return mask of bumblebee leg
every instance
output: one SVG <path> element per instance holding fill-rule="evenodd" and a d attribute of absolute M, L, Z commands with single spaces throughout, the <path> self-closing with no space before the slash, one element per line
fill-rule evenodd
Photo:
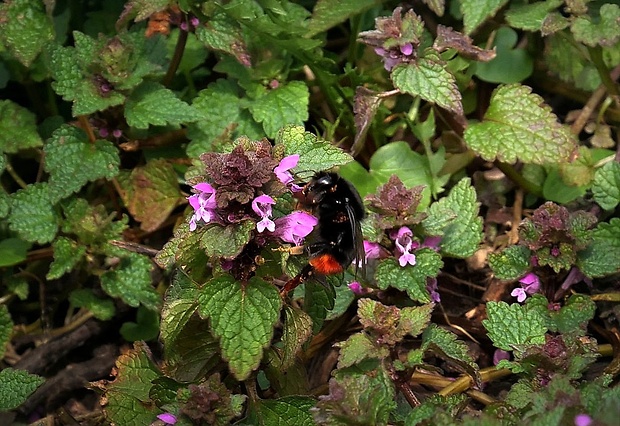
<path fill-rule="evenodd" d="M 279 294 L 283 297 L 291 291 L 314 275 L 314 267 L 309 264 L 303 268 L 299 274 L 287 282 L 281 290 Z"/>

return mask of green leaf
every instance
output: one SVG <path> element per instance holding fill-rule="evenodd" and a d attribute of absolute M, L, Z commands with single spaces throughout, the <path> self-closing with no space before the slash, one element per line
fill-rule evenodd
<path fill-rule="evenodd" d="M 104 321 L 112 319 L 116 312 L 115 306 L 113 300 L 98 297 L 91 289 L 79 289 L 71 292 L 69 296 L 69 301 L 74 307 L 81 308 L 85 308 L 92 312 L 95 318 Z"/>
<path fill-rule="evenodd" d="M 150 309 L 154 310 L 158 309 L 160 302 L 160 297 L 152 285 L 152 281 L 150 273 L 152 266 L 151 261 L 145 256 L 134 253 L 130 253 L 129 255 L 121 259 L 119 264 L 115 269 L 105 272 L 101 277 L 101 284 L 104 291 L 112 297 L 118 297 L 130 306 L 137 307 L 141 304 Z"/>
<path fill-rule="evenodd" d="M 0 39 L 8 49 L 14 57 L 18 59 L 24 66 L 29 67 L 38 55 L 47 44 L 54 39 L 54 27 L 52 19 L 46 12 L 44 3 L 37 0 L 14 0 L 5 2 L 0 5 L 0 21 L 2 24 L 2 31 L 0 31 Z"/>
<path fill-rule="evenodd" d="M 202 235 L 200 241 L 200 247 L 204 249 L 208 256 L 231 259 L 240 254 L 244 247 L 250 240 L 252 233 L 256 226 L 252 220 L 246 220 L 242 222 L 234 225 L 223 226 L 217 225 L 207 226 L 203 228 Z"/>
<path fill-rule="evenodd" d="M 90 143 L 86 135 L 81 129 L 67 125 L 63 125 L 54 132 L 44 148 L 45 158 L 45 169 L 50 173 L 49 186 L 53 201 L 58 201 L 79 190 L 88 182 L 102 178 L 111 179 L 118 174 L 120 160 L 117 148 L 110 141 L 100 140 Z"/>
<path fill-rule="evenodd" d="M 563 3 L 562 0 L 552 0 L 548 1 L 545 1 L 527 4 L 519 4 L 510 8 L 506 13 L 505 18 L 511 27 L 529 31 L 540 31 L 545 20 L 550 12 L 551 12 L 558 8 Z"/>
<path fill-rule="evenodd" d="M 589 296 L 578 294 L 572 294 L 566 303 L 553 318 L 559 332 L 562 333 L 569 333 L 579 329 L 585 332 L 588 322 L 593 319 L 596 309 L 596 305 Z"/>
<path fill-rule="evenodd" d="M 482 218 L 478 216 L 479 208 L 475 190 L 471 185 L 469 178 L 464 178 L 451 190 L 448 196 L 432 204 L 428 210 L 428 217 L 421 223 L 428 235 L 438 236 L 442 237 L 440 245 L 441 252 L 449 256 L 463 258 L 473 255 L 478 248 L 483 237 L 482 232 L 483 223 Z"/>
<path fill-rule="evenodd" d="M 186 275 L 177 270 L 172 277 L 172 285 L 169 287 L 164 299 L 164 305 L 161 312 L 161 333 L 160 338 L 165 347 L 172 344 L 177 338 L 179 334 L 196 311 L 198 306 L 197 298 L 198 290 L 195 284 Z"/>
<path fill-rule="evenodd" d="M 303 345 L 312 334 L 312 320 L 309 315 L 299 308 L 292 306 L 285 306 L 285 315 L 282 338 L 283 350 L 281 370 L 285 371 L 294 363 L 296 355 L 301 349 Z"/>
<path fill-rule="evenodd" d="M 576 44 L 568 31 L 562 31 L 545 38 L 545 60 L 546 67 L 564 81 L 570 82 L 574 84 L 576 88 L 588 91 L 594 91 L 601 83 L 601 78 L 591 60 L 584 54 L 582 45 Z"/>
<path fill-rule="evenodd" d="M 620 24 L 620 6 L 616 4 L 607 3 L 600 6 L 599 15 L 599 22 L 594 23 L 591 17 L 587 15 L 578 16 L 573 23 L 571 27 L 571 31 L 577 41 L 592 47 L 599 45 L 610 46 L 614 45 L 620 38 L 620 31 L 618 31 Z"/>
<path fill-rule="evenodd" d="M 45 379 L 39 376 L 31 374 L 26 371 L 8 367 L 0 371 L 0 412 L 8 411 L 19 407 L 39 386 L 45 382 Z"/>
<path fill-rule="evenodd" d="M 620 164 L 616 161 L 611 161 L 596 170 L 593 183 L 592 184 L 592 191 L 594 199 L 604 210 L 613 210 L 620 202 Z"/>
<path fill-rule="evenodd" d="M 518 41 L 518 35 L 514 29 L 507 27 L 501 27 L 497 30 L 493 46 L 496 50 L 497 54 L 491 61 L 476 63 L 475 71 L 475 75 L 484 81 L 494 83 L 517 83 L 522 81 L 529 77 L 533 71 L 533 59 L 529 53 L 525 48 L 514 48 Z"/>
<path fill-rule="evenodd" d="M 211 328 L 215 336 L 219 338 L 222 351 L 222 356 L 229 364 L 230 369 L 238 380 L 245 380 L 253 370 L 257 368 L 263 355 L 263 350 L 269 343 L 273 335 L 273 327 L 278 320 L 281 306 L 281 299 L 278 292 L 274 286 L 256 277 L 243 284 L 235 281 L 231 276 L 224 275 L 208 281 L 200 291 L 199 300 L 199 310 L 201 315 L 210 319 Z"/>
<path fill-rule="evenodd" d="M 461 94 L 456 84 L 455 78 L 446 68 L 446 62 L 442 60 L 438 53 L 433 49 L 428 47 L 417 61 L 407 64 L 398 65 L 392 71 L 391 76 L 394 86 L 402 92 L 417 96 L 429 102 L 434 103 L 443 108 L 453 112 L 458 115 L 463 115 L 463 109 L 461 101 Z"/>
<path fill-rule="evenodd" d="M 15 153 L 22 149 L 40 147 L 43 143 L 37 131 L 36 124 L 36 116 L 27 109 L 9 100 L 0 100 L 0 151 L 10 153 Z"/>
<path fill-rule="evenodd" d="M 138 306 L 137 313 L 136 322 L 127 322 L 123 323 L 120 329 L 120 333 L 123 338 L 128 341 L 148 341 L 155 340 L 158 336 L 160 331 L 159 326 L 160 321 L 159 312 L 147 309 L 143 306 Z"/>
<path fill-rule="evenodd" d="M 28 251 L 32 244 L 21 239 L 17 238 L 8 238 L 0 241 L 0 267 L 3 267 L 18 264 L 26 260 Z"/>
<path fill-rule="evenodd" d="M 601 223 L 591 232 L 592 240 L 590 246 L 577 254 L 577 265 L 582 272 L 587 276 L 591 278 L 601 277 L 620 272 L 620 218 L 612 218 L 609 223 Z"/>
<path fill-rule="evenodd" d="M 51 200 L 49 187 L 47 183 L 42 182 L 29 185 L 25 188 L 19 190 L 12 195 L 12 207 L 8 219 L 10 229 L 15 232 L 24 240 L 41 244 L 47 243 L 53 240 L 58 230 L 58 218 L 53 208 Z"/>
<path fill-rule="evenodd" d="M 460 0 L 461 7 L 461 11 L 463 14 L 463 19 L 465 31 L 466 34 L 470 34 L 481 24 L 489 18 L 495 15 L 496 12 L 508 2 L 508 0 Z"/>
<path fill-rule="evenodd" d="M 426 281 L 427 277 L 436 277 L 443 266 L 443 262 L 440 255 L 432 249 L 423 248 L 415 252 L 416 262 L 414 266 L 407 265 L 402 268 L 395 259 L 386 259 L 378 264 L 375 274 L 375 279 L 379 288 L 384 289 L 391 287 L 406 291 L 410 298 L 421 303 L 426 303 L 430 302 L 430 296 L 426 288 Z"/>
<path fill-rule="evenodd" d="M 522 276 L 526 273 L 530 266 L 531 251 L 527 247 L 519 245 L 513 245 L 497 253 L 491 253 L 489 256 L 489 265 L 497 279 L 504 280 L 513 280 Z"/>
<path fill-rule="evenodd" d="M 336 371 L 330 382 L 330 393 L 320 399 L 313 411 L 313 416 L 316 424 L 335 425 L 352 424 L 363 425 L 386 426 L 390 416 L 396 408 L 394 384 L 386 370 L 375 362 L 366 361 L 355 366 Z"/>
<path fill-rule="evenodd" d="M 464 135 L 467 145 L 486 160 L 491 161 L 497 159 L 503 162 L 514 164 L 517 160 L 529 163 L 541 164 L 567 161 L 576 148 L 575 139 L 567 127 L 559 123 L 556 117 L 540 96 L 532 93 L 529 87 L 516 84 L 499 87 L 493 92 L 490 105 L 482 122 L 471 124 L 466 130 Z"/>
<path fill-rule="evenodd" d="M 376 301 L 366 298 L 358 299 L 358 314 L 360 322 L 366 331 L 376 338 L 372 341 L 378 341 L 385 345 L 394 345 L 402 341 L 406 334 L 416 338 L 429 323 L 434 306 L 431 302 L 422 306 L 398 308 L 394 306 L 388 306 Z"/>
<path fill-rule="evenodd" d="M 309 315 L 312 321 L 313 333 L 317 333 L 321 330 L 324 321 L 327 316 L 329 311 L 334 308 L 335 298 L 335 293 L 334 286 L 328 283 L 325 285 L 315 281 L 307 281 L 304 286 L 305 287 L 304 304 L 304 309 Z"/>
<path fill-rule="evenodd" d="M 256 411 L 246 420 L 252 423 L 244 423 L 260 426 L 314 426 L 315 424 L 312 418 L 311 409 L 316 402 L 313 398 L 301 396 L 287 396 L 277 399 L 263 399 L 259 400 L 254 408 Z"/>
<path fill-rule="evenodd" d="M 320 0 L 316 2 L 313 10 L 312 17 L 309 23 L 307 37 L 312 37 L 319 33 L 323 32 L 345 21 L 351 17 L 360 14 L 373 7 L 382 3 L 380 0 L 347 0 L 335 2 L 328 0 Z"/>
<path fill-rule="evenodd" d="M 151 82 L 144 82 L 133 91 L 127 100 L 125 108 L 125 116 L 129 125 L 136 128 L 143 129 L 147 129 L 151 125 L 178 125 L 182 123 L 189 123 L 204 118 L 203 114 L 199 111 L 178 98 L 172 91 L 157 83 Z"/>
<path fill-rule="evenodd" d="M 345 164 L 351 161 L 352 157 L 341 149 L 324 140 L 320 139 L 314 134 L 305 131 L 303 127 L 293 125 L 282 128 L 275 137 L 275 144 L 284 144 L 286 155 L 299 154 L 300 159 L 296 169 L 300 171 L 298 175 L 300 179 L 306 179 L 312 176 L 315 171 L 329 169 L 335 166 Z"/>
<path fill-rule="evenodd" d="M 200 25 L 196 30 L 197 39 L 205 45 L 210 50 L 217 50 L 232 55 L 239 63 L 249 67 L 251 66 L 251 56 L 248 51 L 244 37 L 243 31 L 239 23 L 225 13 L 215 13 L 207 23 L 206 25 Z"/>
<path fill-rule="evenodd" d="M 547 330 L 545 319 L 539 310 L 530 308 L 516 303 L 510 305 L 505 302 L 490 302 L 487 302 L 487 319 L 482 321 L 484 326 L 488 330 L 488 335 L 495 347 L 504 350 L 509 351 L 513 350 L 515 345 L 525 345 L 544 344 Z"/>
<path fill-rule="evenodd" d="M 156 159 L 147 162 L 145 166 L 135 167 L 130 174 L 129 185 L 123 195 L 123 199 L 134 219 L 141 223 L 140 228 L 148 233 L 157 230 L 178 204 L 185 200 L 180 191 L 177 174 L 170 162 L 164 159 Z"/>
<path fill-rule="evenodd" d="M 425 351 L 430 350 L 441 357 L 458 365 L 466 371 L 478 384 L 480 381 L 479 368 L 469 353 L 469 347 L 465 342 L 459 341 L 456 335 L 449 331 L 439 327 L 435 324 L 432 324 L 427 327 L 422 336 L 422 349 Z"/>
<path fill-rule="evenodd" d="M 388 357 L 390 353 L 389 348 L 383 345 L 378 345 L 367 333 L 361 332 L 352 335 L 344 342 L 338 343 L 334 345 L 340 349 L 337 368 L 340 369 L 352 366 L 364 360 L 371 358 L 383 359 Z"/>
<path fill-rule="evenodd" d="M 125 254 L 124 249 L 118 248 L 112 248 L 109 244 L 110 240 L 122 239 L 122 233 L 127 227 L 127 217 L 123 216 L 120 220 L 113 220 L 116 216 L 115 212 L 109 213 L 103 204 L 90 205 L 87 200 L 80 198 L 70 198 L 62 202 L 63 213 L 66 219 L 63 223 L 62 231 L 66 233 L 75 234 L 79 243 L 88 246 L 94 246 L 98 249 L 107 252 L 116 256 Z"/>
<path fill-rule="evenodd" d="M 54 260 L 50 265 L 50 269 L 45 278 L 49 280 L 57 279 L 66 273 L 71 271 L 82 259 L 86 252 L 86 247 L 78 244 L 70 239 L 65 237 L 59 237 L 52 243 L 52 247 L 54 255 Z"/>
<path fill-rule="evenodd" d="M 3 359 L 5 354 L 6 346 L 10 341 L 12 336 L 14 323 L 13 322 L 10 314 L 6 305 L 2 304 L 4 305 L 0 305 L 0 359 Z"/>
<path fill-rule="evenodd" d="M 49 62 L 48 66 L 54 81 L 51 86 L 64 100 L 73 102 L 72 111 L 73 116 L 85 115 L 104 110 L 109 107 L 122 104 L 125 100 L 125 96 L 113 90 L 105 93 L 101 92 L 94 78 L 84 75 L 80 64 L 87 61 L 94 61 L 94 47 L 84 48 L 80 52 L 76 48 L 51 45 L 48 49 Z M 78 32 L 74 32 L 77 47 L 80 34 L 82 39 L 88 37 Z"/>
<path fill-rule="evenodd" d="M 256 121 L 262 123 L 265 132 L 268 137 L 274 138 L 279 130 L 288 125 L 302 125 L 308 118 L 308 114 L 309 92 L 306 84 L 300 81 L 292 81 L 269 91 L 264 95 L 255 100 L 250 107 L 252 115 Z"/>
<path fill-rule="evenodd" d="M 108 402 L 104 407 L 105 419 L 112 424 L 134 426 L 150 424 L 161 411 L 151 403 L 149 395 L 153 380 L 162 376 L 151 358 L 151 353 L 144 342 L 135 342 L 133 350 L 118 357 L 116 361 L 116 379 L 105 386 L 105 394 L 102 400 Z"/>

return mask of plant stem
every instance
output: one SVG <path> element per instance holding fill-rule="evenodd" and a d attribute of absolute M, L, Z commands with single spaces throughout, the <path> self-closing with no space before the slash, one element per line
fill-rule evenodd
<path fill-rule="evenodd" d="M 620 93 L 617 86 L 611 77 L 609 70 L 604 62 L 602 54 L 602 49 L 599 45 L 595 47 L 588 47 L 589 56 L 597 70 L 599 75 L 609 94 L 616 97 L 620 96 Z"/>
<path fill-rule="evenodd" d="M 502 163 L 498 161 L 495 161 L 495 165 L 510 179 L 520 187 L 527 192 L 537 196 L 538 197 L 542 197 L 542 188 L 538 185 L 537 185 L 526 179 L 519 173 L 515 170 L 513 166 L 506 163 Z"/>
<path fill-rule="evenodd" d="M 5 168 L 7 171 L 15 181 L 21 188 L 25 188 L 27 187 L 27 183 L 21 178 L 13 168 L 11 163 L 7 161 L 5 165 Z"/>
<path fill-rule="evenodd" d="M 172 60 L 171 61 L 167 73 L 162 82 L 163 86 L 169 87 L 175 75 L 184 53 L 185 48 L 188 36 L 187 31 L 180 30 Z"/>

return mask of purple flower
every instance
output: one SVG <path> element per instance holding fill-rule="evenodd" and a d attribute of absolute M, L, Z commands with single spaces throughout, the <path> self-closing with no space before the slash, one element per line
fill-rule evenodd
<path fill-rule="evenodd" d="M 379 258 L 381 251 L 381 244 L 372 242 L 365 240 L 364 239 L 363 244 L 365 255 L 366 260 Z"/>
<path fill-rule="evenodd" d="M 363 289 L 360 283 L 356 281 L 354 281 L 350 283 L 349 282 L 348 287 L 354 294 L 359 295 L 363 294 Z"/>
<path fill-rule="evenodd" d="M 441 243 L 442 237 L 438 236 L 434 237 L 426 237 L 423 242 L 421 247 L 425 247 L 430 248 L 436 251 L 440 250 L 439 249 L 439 244 Z"/>
<path fill-rule="evenodd" d="M 399 47 L 402 54 L 406 56 L 410 56 L 413 52 L 413 46 L 411 43 L 407 43 Z"/>
<path fill-rule="evenodd" d="M 416 243 L 414 247 L 414 242 L 411 238 L 413 234 L 411 230 L 407 227 L 401 227 L 398 231 L 395 236 L 395 244 L 398 250 L 401 254 L 399 258 L 399 263 L 402 268 L 408 264 L 412 266 L 416 264 L 416 259 L 415 254 L 411 253 L 412 248 L 417 248 L 418 244 Z"/>
<path fill-rule="evenodd" d="M 435 303 L 439 303 L 441 301 L 440 296 L 440 295 L 437 290 L 438 290 L 438 285 L 437 278 L 435 277 L 427 277 L 426 284 L 426 289 L 429 293 L 431 298 L 431 301 Z"/>
<path fill-rule="evenodd" d="M 510 358 L 510 353 L 506 351 L 500 349 L 496 349 L 494 352 L 493 357 L 493 364 L 496 365 L 502 360 L 509 360 Z"/>
<path fill-rule="evenodd" d="M 199 19 L 195 16 L 192 16 L 190 19 L 190 23 L 194 28 L 197 27 L 200 23 Z"/>
<path fill-rule="evenodd" d="M 293 175 L 288 171 L 297 166 L 300 157 L 297 153 L 283 158 L 278 165 L 274 168 L 274 172 L 276 176 L 282 183 L 286 185 L 293 181 Z"/>
<path fill-rule="evenodd" d="M 185 22 L 181 22 L 180 27 L 181 30 L 186 31 L 188 30 L 188 24 Z"/>
<path fill-rule="evenodd" d="M 588 414 L 577 414 L 579 415 L 575 416 L 574 421 L 575 426 L 588 426 L 592 424 L 593 420 Z"/>
<path fill-rule="evenodd" d="M 206 223 L 210 222 L 215 213 L 216 204 L 215 197 L 216 191 L 210 184 L 205 182 L 206 183 L 200 183 L 192 187 L 199 193 L 188 197 L 189 203 L 195 211 L 190 220 L 190 231 L 194 231 L 197 227 L 197 221 L 202 219 Z"/>
<path fill-rule="evenodd" d="M 99 129 L 99 135 L 103 138 L 105 138 L 109 136 L 109 129 L 105 127 L 103 127 Z"/>
<path fill-rule="evenodd" d="M 177 420 L 176 416 L 170 413 L 164 413 L 157 416 L 157 418 L 163 422 L 168 425 L 174 425 L 177 421 Z"/>
<path fill-rule="evenodd" d="M 561 254 L 560 249 L 556 246 L 554 245 L 551 249 L 550 253 L 553 257 L 557 257 Z"/>
<path fill-rule="evenodd" d="M 520 279 L 521 286 L 514 289 L 511 293 L 512 297 L 517 297 L 517 301 L 520 303 L 524 301 L 528 296 L 537 293 L 540 289 L 540 281 L 537 275 L 531 272 Z"/>
<path fill-rule="evenodd" d="M 113 137 L 118 138 L 120 138 L 122 135 L 122 131 L 119 129 L 114 129 L 112 133 Z"/>
<path fill-rule="evenodd" d="M 302 211 L 294 211 L 288 215 L 276 219 L 275 222 L 276 231 L 273 233 L 284 241 L 299 245 L 306 236 L 312 232 L 313 227 L 317 225 L 318 219 L 310 214 Z"/>
<path fill-rule="evenodd" d="M 261 221 L 257 222 L 257 229 L 259 233 L 264 231 L 266 229 L 272 232 L 275 230 L 275 224 L 270 218 L 272 214 L 272 210 L 271 205 L 275 204 L 275 200 L 271 197 L 267 195 L 261 195 L 252 200 L 252 208 L 255 213 L 261 217 Z"/>

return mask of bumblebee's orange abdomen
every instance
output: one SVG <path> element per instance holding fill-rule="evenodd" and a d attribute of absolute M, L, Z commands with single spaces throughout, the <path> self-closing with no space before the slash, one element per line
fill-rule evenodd
<path fill-rule="evenodd" d="M 325 275 L 331 275 L 339 273 L 343 271 L 342 265 L 337 261 L 335 257 L 329 254 L 322 254 L 309 260 L 310 265 L 320 274 Z"/>

